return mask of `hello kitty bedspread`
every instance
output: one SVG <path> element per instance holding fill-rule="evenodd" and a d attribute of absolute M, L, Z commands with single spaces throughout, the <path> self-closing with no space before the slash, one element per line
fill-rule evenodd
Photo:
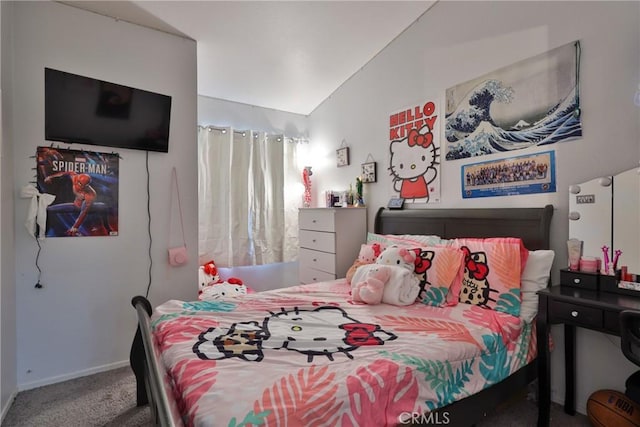
<path fill-rule="evenodd" d="M 174 385 L 174 393 L 186 425 L 213 426 L 266 425 L 271 426 L 353 425 L 358 426 L 396 425 L 408 413 L 433 410 L 478 392 L 500 381 L 535 358 L 535 336 L 530 325 L 511 315 L 464 304 L 448 308 L 431 307 L 418 303 L 407 307 L 355 304 L 350 299 L 349 286 L 343 279 L 247 295 L 236 299 L 190 302 L 168 301 L 157 308 L 152 318 L 153 334 Z"/>

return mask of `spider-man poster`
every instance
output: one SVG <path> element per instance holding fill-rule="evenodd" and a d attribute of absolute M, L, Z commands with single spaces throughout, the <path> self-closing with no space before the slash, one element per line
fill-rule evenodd
<path fill-rule="evenodd" d="M 118 192 L 119 156 L 114 153 L 109 154 L 49 147 L 37 147 L 37 184 L 40 192 L 55 195 L 55 200 L 47 209 L 46 237 L 112 236 L 118 236 Z"/>

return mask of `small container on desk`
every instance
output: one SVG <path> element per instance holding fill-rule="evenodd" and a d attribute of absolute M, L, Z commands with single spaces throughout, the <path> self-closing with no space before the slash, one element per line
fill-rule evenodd
<path fill-rule="evenodd" d="M 608 275 L 602 275 L 600 281 L 600 290 L 603 292 L 615 293 L 619 294 L 635 296 L 640 296 L 640 284 L 634 280 L 629 280 L 629 278 L 625 277 L 626 280 L 621 280 L 621 271 L 617 271 L 616 276 Z M 633 276 L 637 279 L 637 275 L 630 275 Z"/>
<path fill-rule="evenodd" d="M 599 274 L 587 272 L 577 271 L 566 269 L 560 269 L 560 282 L 562 286 L 568 286 L 587 290 L 598 291 L 599 281 Z"/>

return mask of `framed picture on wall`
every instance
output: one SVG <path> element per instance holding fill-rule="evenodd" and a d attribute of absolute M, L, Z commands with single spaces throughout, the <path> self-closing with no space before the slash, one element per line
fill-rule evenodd
<path fill-rule="evenodd" d="M 347 166 L 349 165 L 349 147 L 342 147 L 336 150 L 337 160 L 337 165 L 338 167 Z"/>
<path fill-rule="evenodd" d="M 371 183 L 376 182 L 376 162 L 370 162 L 361 164 L 361 174 L 363 183 Z"/>

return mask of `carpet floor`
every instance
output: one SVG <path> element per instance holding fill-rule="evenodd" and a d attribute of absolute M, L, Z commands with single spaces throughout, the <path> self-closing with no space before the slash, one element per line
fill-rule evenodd
<path fill-rule="evenodd" d="M 97 426 L 120 427 L 139 427 L 151 425 L 151 416 L 148 407 L 139 408 L 135 406 L 135 379 L 129 367 L 126 367 L 18 393 L 2 424 L 3 427 L 82 427 Z M 537 423 L 537 404 L 523 392 L 495 410 L 476 427 L 534 427 Z M 565 414 L 559 405 L 552 403 L 551 414 L 551 426 L 574 427 L 591 426 L 585 415 L 570 416 Z"/>

